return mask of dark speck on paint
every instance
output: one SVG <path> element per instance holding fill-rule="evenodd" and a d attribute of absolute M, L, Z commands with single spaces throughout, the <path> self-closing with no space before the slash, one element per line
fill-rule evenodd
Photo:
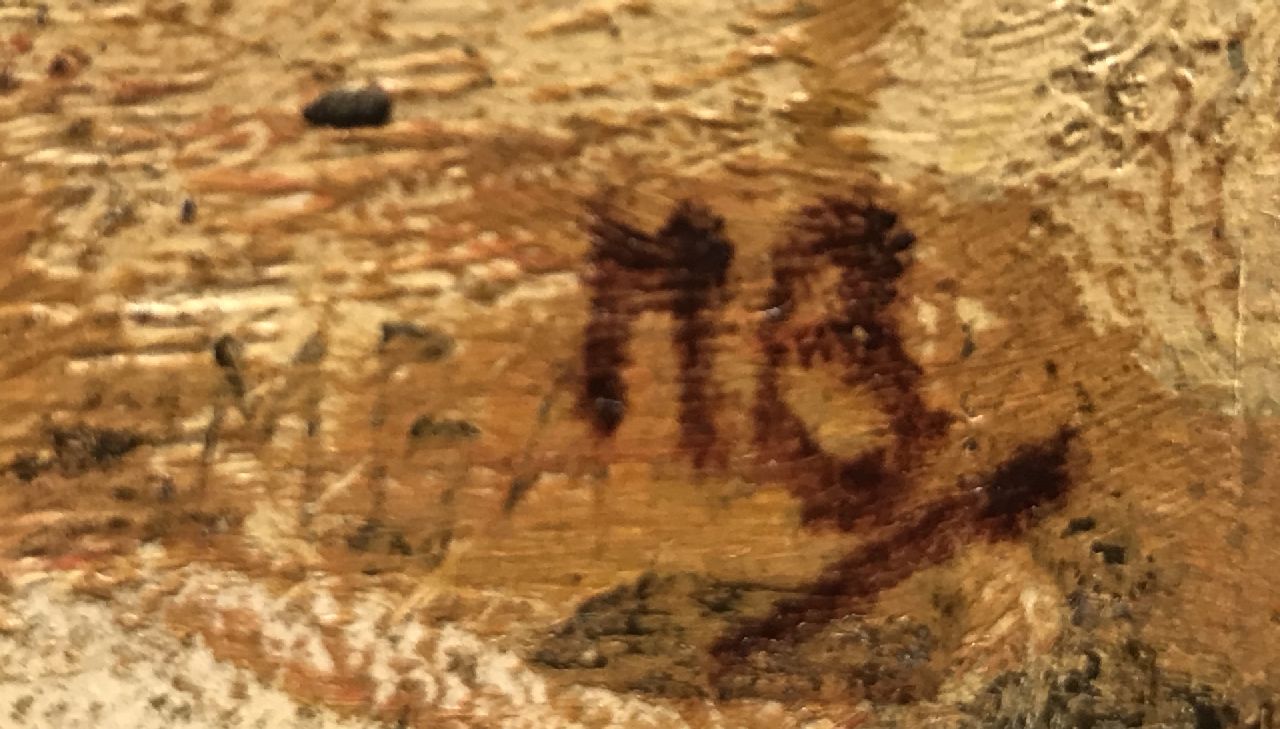
<path fill-rule="evenodd" d="M 303 117 L 311 125 L 338 128 L 350 128 L 380 126 L 386 125 L 391 119 L 392 100 L 386 91 L 376 86 L 370 86 L 359 90 L 334 90 L 324 94 L 314 100 L 303 109 Z"/>
<path fill-rule="evenodd" d="M 1068 523 L 1063 535 L 1067 536 L 1090 531 L 1096 527 L 1096 520 L 1090 516 L 1072 518 Z"/>
<path fill-rule="evenodd" d="M 1108 564 L 1125 564 L 1127 560 L 1126 550 L 1123 546 L 1098 541 L 1092 544 L 1091 551 L 1101 555 L 1104 561 Z"/>

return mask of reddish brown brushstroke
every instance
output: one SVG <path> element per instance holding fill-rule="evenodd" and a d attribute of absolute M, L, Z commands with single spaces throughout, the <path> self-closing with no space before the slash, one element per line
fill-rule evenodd
<path fill-rule="evenodd" d="M 945 434 L 953 416 L 927 407 L 919 386 L 924 371 L 907 353 L 890 310 L 906 265 L 902 258 L 915 242 L 912 233 L 898 230 L 896 214 L 870 203 L 830 199 L 800 211 L 787 244 L 775 252 L 773 281 L 759 337 L 763 364 L 758 376 L 755 414 L 757 447 L 766 462 L 782 464 L 780 476 L 802 503 L 802 520 L 810 526 L 831 526 L 846 531 L 895 523 L 887 534 L 828 566 L 819 580 L 801 589 L 801 596 L 778 603 L 767 617 L 720 640 L 712 651 L 722 665 L 779 641 L 798 641 L 920 569 L 947 560 L 966 540 L 1008 538 L 1021 532 L 1033 508 L 1060 498 L 1068 483 L 1065 467 L 1068 445 L 1075 432 L 1065 429 L 1044 443 L 1021 448 L 986 479 L 983 488 L 930 502 L 910 512 L 900 506 L 927 451 Z M 781 396 L 779 370 L 788 363 L 811 369 L 817 361 L 843 367 L 842 380 L 850 385 L 870 384 L 880 409 L 889 417 L 894 443 L 848 460 L 826 453 Z M 825 265 L 838 270 L 838 282 L 823 316 L 813 322 L 791 322 L 813 280 Z"/>
<path fill-rule="evenodd" d="M 783 464 L 788 473 L 780 474 L 803 503 L 802 518 L 808 524 L 826 523 L 846 531 L 867 517 L 883 521 L 904 492 L 906 473 L 919 465 L 926 450 L 945 433 L 953 416 L 927 406 L 919 389 L 923 370 L 907 353 L 889 308 L 897 296 L 897 282 L 906 270 L 903 258 L 915 241 L 914 234 L 897 228 L 897 215 L 873 203 L 831 198 L 802 209 L 792 222 L 789 240 L 773 254 L 773 279 L 766 303 L 766 317 L 758 332 L 763 364 L 758 374 L 755 411 L 756 445 L 765 461 Z M 778 370 L 790 362 L 808 370 L 819 362 L 842 367 L 842 380 L 849 385 L 869 384 L 881 410 L 889 417 L 895 447 L 875 449 L 852 460 L 839 459 L 824 452 L 782 398 Z M 840 276 L 834 291 L 828 293 L 827 314 L 815 322 L 793 322 L 795 313 L 819 272 L 833 266 Z"/>
<path fill-rule="evenodd" d="M 710 341 L 717 331 L 716 321 L 711 312 L 724 285 L 734 249 L 723 235 L 724 220 L 698 204 L 687 202 L 679 204 L 659 231 L 652 236 L 597 212 L 588 228 L 592 238 L 585 281 L 589 292 L 590 312 L 583 343 L 584 381 L 578 406 L 601 437 L 610 437 L 623 422 L 628 404 L 627 387 L 621 371 L 629 362 L 629 346 L 634 318 L 645 311 L 668 311 L 674 319 L 673 341 L 677 351 L 681 449 L 691 455 L 698 466 L 704 465 L 716 445 L 711 374 L 713 351 Z"/>
<path fill-rule="evenodd" d="M 780 641 L 799 642 L 917 571 L 949 559 L 968 541 L 1009 539 L 1022 533 L 1036 508 L 1059 499 L 1069 486 L 1065 463 L 1074 431 L 1066 427 L 1044 442 L 1022 447 L 987 477 L 982 487 L 908 508 L 903 505 L 928 454 L 947 432 L 954 416 L 926 405 L 921 387 L 923 369 L 906 351 L 892 309 L 915 237 L 898 226 L 897 214 L 869 201 L 829 197 L 800 210 L 789 224 L 787 240 L 773 253 L 771 283 L 758 336 L 760 359 L 753 416 L 758 479 L 780 481 L 800 500 L 802 522 L 812 528 L 871 529 L 883 535 L 828 566 L 818 580 L 800 589 L 797 597 L 777 603 L 769 615 L 720 639 L 711 650 L 721 670 Z M 684 202 L 657 233 L 649 235 L 599 214 L 591 224 L 592 244 L 587 279 L 591 308 L 584 344 L 585 379 L 579 406 L 602 438 L 613 435 L 625 416 L 628 392 L 620 371 L 627 365 L 632 321 L 642 311 L 671 312 L 679 363 L 681 447 L 701 468 L 716 445 L 711 376 L 715 297 L 724 287 L 734 248 L 722 235 L 723 220 L 703 208 Z M 818 366 L 836 367 L 846 385 L 868 387 L 889 424 L 892 442 L 850 459 L 828 454 L 783 397 L 780 371 L 789 366 L 808 370 Z M 815 292 L 822 274 L 835 272 L 834 289 Z"/>
<path fill-rule="evenodd" d="M 797 642 L 821 630 L 824 625 L 864 606 L 880 592 L 894 586 L 918 570 L 948 560 L 965 543 L 979 540 L 994 541 L 1013 538 L 1023 532 L 1038 508 L 1062 498 L 1070 484 L 1066 458 L 1076 431 L 1065 427 L 1048 440 L 1021 448 L 986 478 L 981 488 L 933 501 L 914 514 L 900 515 L 904 522 L 886 536 L 865 545 L 827 567 L 819 579 L 802 589 L 799 597 L 779 602 L 765 618 L 747 625 L 718 640 L 711 652 L 723 666 L 782 642 Z"/>

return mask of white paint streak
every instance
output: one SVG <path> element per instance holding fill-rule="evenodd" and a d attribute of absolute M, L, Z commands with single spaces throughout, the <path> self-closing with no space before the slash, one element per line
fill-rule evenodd
<path fill-rule="evenodd" d="M 362 719 L 342 717 L 323 707 L 311 706 L 309 712 L 300 711 L 303 706 L 281 690 L 262 684 L 250 671 L 219 661 L 198 637 L 188 645 L 154 624 L 123 630 L 107 603 L 78 601 L 64 584 L 49 580 L 30 583 L 10 598 L 9 608 L 23 618 L 25 628 L 0 637 L 0 725 L 48 729 L 67 727 L 98 727 L 102 729 L 195 729 L 267 726 L 288 729 L 375 729 L 383 724 Z M 18 707 L 23 707 L 20 717 L 14 718 Z"/>
<path fill-rule="evenodd" d="M 551 729 L 583 726 L 563 718 L 557 705 L 586 706 L 595 719 L 586 726 L 650 726 L 674 729 L 687 726 L 678 713 L 664 707 L 599 689 L 577 687 L 553 691 L 542 676 L 530 669 L 518 655 L 491 645 L 485 639 L 456 624 L 436 626 L 410 611 L 397 620 L 388 596 L 370 592 L 340 604 L 324 579 L 309 580 L 303 594 L 272 595 L 265 587 L 240 574 L 195 567 L 184 569 L 184 587 L 174 599 L 174 605 L 204 613 L 212 630 L 223 630 L 228 621 L 219 621 L 217 614 L 232 610 L 252 613 L 260 627 L 263 649 L 273 665 L 301 664 L 318 676 L 330 676 L 340 682 L 343 676 L 359 675 L 372 681 L 374 706 L 387 707 L 392 698 L 410 692 L 421 705 L 491 723 L 484 725 L 513 729 Z M 343 665 L 337 665 L 332 656 L 343 652 L 348 656 Z"/>
<path fill-rule="evenodd" d="M 957 297 L 955 302 L 957 317 L 972 328 L 976 332 L 988 330 L 998 323 L 998 318 L 978 300 L 966 297 Z"/>

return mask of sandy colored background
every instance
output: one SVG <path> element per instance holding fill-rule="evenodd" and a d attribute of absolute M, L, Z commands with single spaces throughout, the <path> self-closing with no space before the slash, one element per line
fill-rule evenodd
<path fill-rule="evenodd" d="M 0 17 L 0 461 L 0 726 L 827 727 L 1146 726 L 1271 726 L 1280 676 L 1276 463 L 1276 259 L 1280 13 L 1266 2 L 1147 0 L 449 2 L 393 0 L 6 2 Z M 748 665 L 732 692 L 708 677 L 706 651 L 717 638 L 880 534 L 808 527 L 787 488 L 758 474 L 749 419 L 771 263 L 798 209 L 843 194 L 881 200 L 918 239 L 889 311 L 922 375 L 920 392 L 956 420 L 920 465 L 903 519 L 996 469 L 1021 447 L 1072 426 L 1069 492 L 1016 539 L 968 544 L 896 582 L 802 650 Z M 681 450 L 672 316 L 646 313 L 634 322 L 627 417 L 612 438 L 597 437 L 579 411 L 592 211 L 602 205 L 637 230 L 656 231 L 684 199 L 717 213 L 736 249 L 712 346 L 720 465 L 699 470 Z M 825 368 L 783 370 L 784 400 L 826 452 L 850 458 L 886 437 L 872 394 Z M 347 131 L 307 127 L 298 110 L 323 90 L 374 81 L 392 93 L 395 119 L 386 127 Z M 613 613 L 644 618 L 643 642 L 591 627 Z"/>

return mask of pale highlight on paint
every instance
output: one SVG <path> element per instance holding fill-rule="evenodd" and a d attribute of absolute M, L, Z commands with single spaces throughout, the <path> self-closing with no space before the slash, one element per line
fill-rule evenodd
<path fill-rule="evenodd" d="M 1269 91 L 1275 74 L 1269 54 L 1279 35 L 1276 8 L 1228 0 L 1184 4 L 1145 0 L 1058 3 L 965 1 L 949 3 L 910 3 L 872 52 L 886 65 L 892 81 L 876 92 L 876 103 L 867 119 L 838 129 L 835 136 L 852 145 L 866 139 L 879 154 L 878 168 L 892 181 L 931 176 L 946 183 L 949 197 L 981 200 L 1031 192 L 1047 201 L 1046 223 L 1032 224 L 1031 248 L 1064 259 L 1096 333 L 1135 331 L 1142 336 L 1134 354 L 1144 368 L 1173 390 L 1195 389 L 1229 412 L 1244 403 L 1276 400 L 1274 378 L 1252 364 L 1251 351 L 1275 351 L 1278 338 L 1264 319 L 1247 312 L 1267 305 L 1258 289 L 1246 292 L 1243 275 L 1261 256 L 1259 210 L 1274 207 L 1251 182 L 1261 160 L 1269 158 L 1276 127 Z"/>

